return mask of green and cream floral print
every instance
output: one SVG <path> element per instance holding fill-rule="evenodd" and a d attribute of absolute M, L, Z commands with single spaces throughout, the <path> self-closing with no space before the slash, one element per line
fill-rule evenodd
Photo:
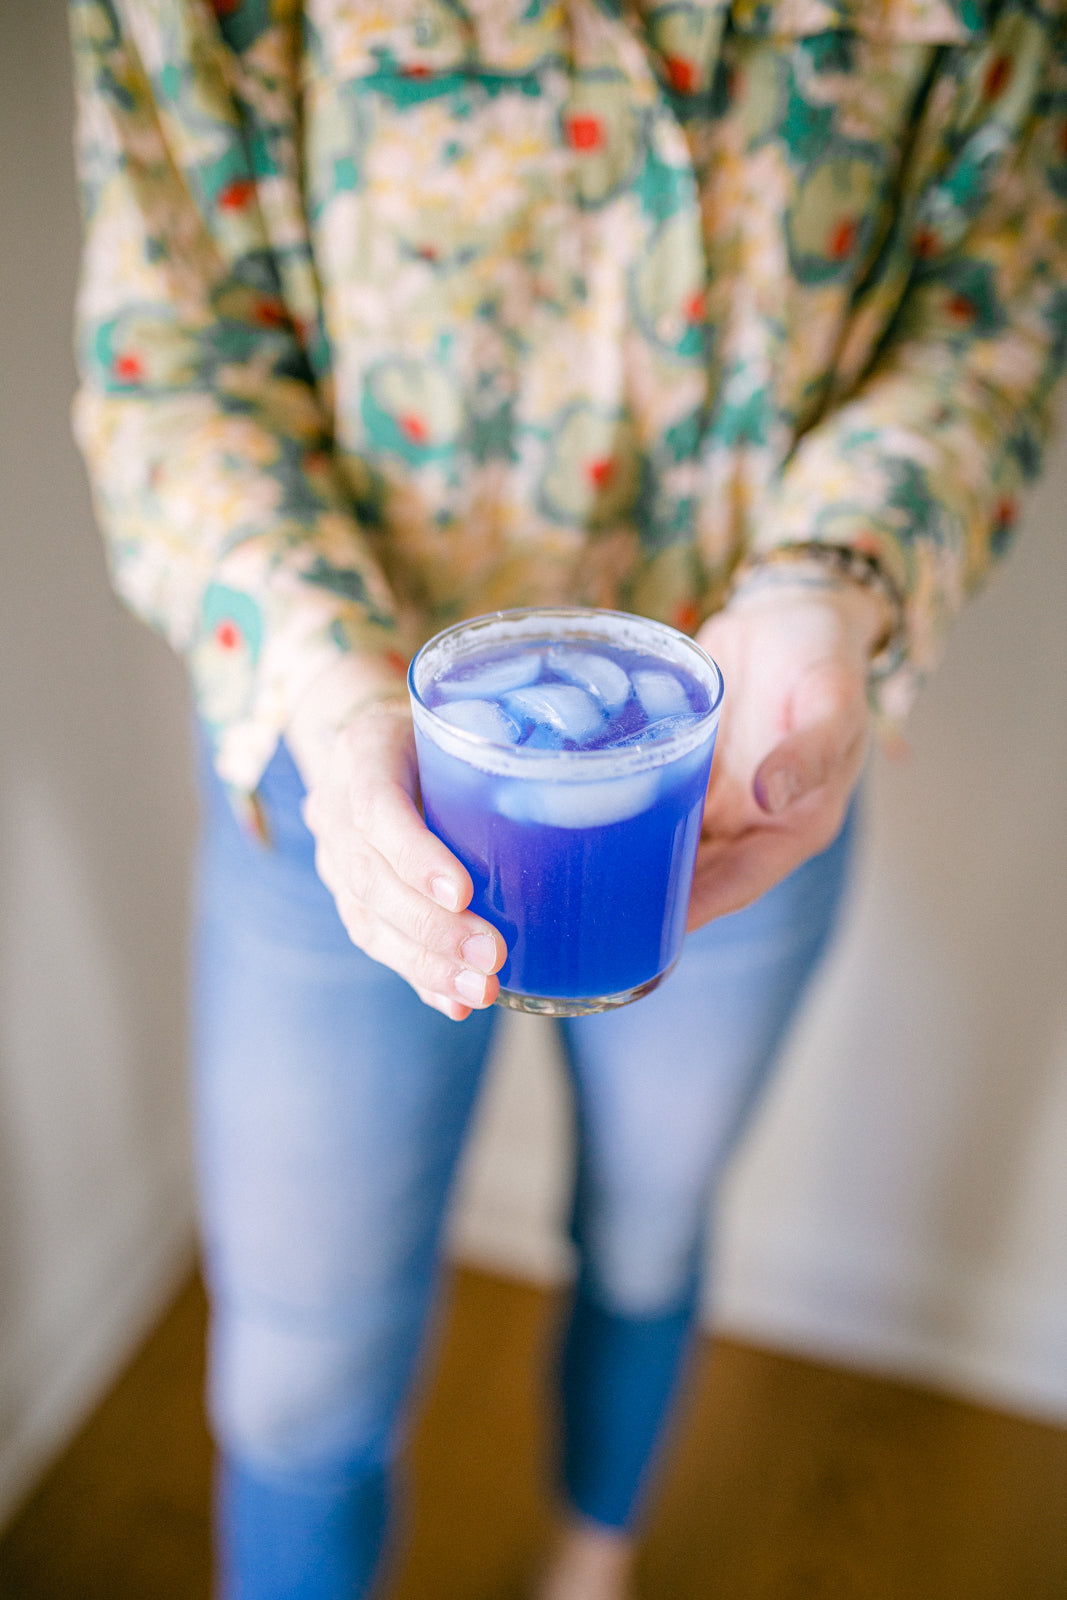
<path fill-rule="evenodd" d="M 1063 5 L 1034 0 L 359 0 L 71 0 L 87 235 L 79 310 L 81 385 L 75 411 L 120 594 L 187 656 L 224 779 L 250 793 L 302 691 L 342 651 L 406 654 L 434 629 L 467 613 L 560 599 L 639 610 L 690 629 L 719 604 L 744 559 L 787 541 L 825 540 L 875 553 L 907 597 L 907 657 L 878 687 L 883 711 L 898 717 L 936 656 L 944 623 L 1010 538 L 1020 484 L 1035 471 L 1067 338 L 1067 79 Z"/>

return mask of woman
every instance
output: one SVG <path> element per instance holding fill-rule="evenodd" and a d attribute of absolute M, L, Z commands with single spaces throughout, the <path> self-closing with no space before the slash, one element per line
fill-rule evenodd
<path fill-rule="evenodd" d="M 634 1536 L 691 1333 L 709 1200 L 830 931 L 846 874 L 851 808 L 872 714 L 896 724 L 936 656 L 944 623 L 1010 538 L 1020 481 L 1034 472 L 1065 340 L 1066 79 L 1062 12 L 1023 0 L 642 0 L 396 0 L 164 0 L 73 0 L 87 222 L 77 419 L 120 594 L 187 657 L 206 738 L 197 971 L 197 1132 L 207 1273 L 213 1301 L 211 1407 L 220 1453 L 221 1590 L 231 1600 L 365 1595 L 382 1577 L 391 1466 L 433 1289 L 442 1214 L 487 1050 L 503 940 L 468 909 L 470 878 L 420 820 L 403 670 L 414 648 L 445 622 L 502 606 L 570 601 L 638 610 L 694 632 L 722 665 L 728 686 L 682 960 L 666 986 L 624 1011 L 562 1025 L 579 1139 L 573 1225 L 579 1272 L 561 1356 L 563 1528 L 540 1584 L 545 1600 L 622 1600 Z"/>

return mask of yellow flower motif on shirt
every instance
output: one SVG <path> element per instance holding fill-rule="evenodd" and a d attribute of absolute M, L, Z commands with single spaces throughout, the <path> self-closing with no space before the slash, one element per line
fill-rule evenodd
<path fill-rule="evenodd" d="M 286 691 L 352 648 L 386 649 L 390 591 L 413 635 L 473 607 L 569 596 L 648 605 L 686 626 L 722 596 L 728 576 L 755 545 L 823 536 L 870 544 L 909 591 L 909 662 L 886 694 L 898 706 L 935 655 L 943 620 L 1009 537 L 1019 480 L 1030 467 L 1063 351 L 1063 284 L 1067 279 L 1065 79 L 1051 15 L 1023 1 L 891 0 L 873 11 L 854 0 L 737 0 L 726 15 L 716 0 L 645 0 L 623 9 L 594 0 L 215 0 L 139 0 L 135 7 L 80 0 L 73 8 L 90 238 L 81 303 L 79 426 L 123 594 L 177 643 L 188 643 L 206 586 L 247 596 L 262 620 L 262 648 L 237 660 L 224 627 L 191 661 L 203 702 L 215 709 L 226 774 L 252 784 L 285 719 Z"/>

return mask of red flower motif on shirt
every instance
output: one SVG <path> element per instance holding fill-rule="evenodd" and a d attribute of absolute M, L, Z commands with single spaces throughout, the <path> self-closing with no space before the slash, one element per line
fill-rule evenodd
<path fill-rule="evenodd" d="M 699 609 L 694 601 L 682 601 L 675 606 L 672 615 L 672 624 L 681 631 L 688 634 L 695 630 L 700 620 L 700 614 Z"/>
<path fill-rule="evenodd" d="M 595 150 L 602 145 L 604 137 L 603 125 L 600 119 L 592 114 L 572 114 L 565 119 L 564 125 L 567 142 L 574 150 L 587 151 Z"/>
<path fill-rule="evenodd" d="M 255 186 L 252 180 L 248 178 L 239 178 L 233 180 L 222 189 L 218 196 L 218 204 L 221 210 L 236 211 L 243 209 L 252 198 L 255 192 Z"/>
<path fill-rule="evenodd" d="M 415 413 L 405 413 L 398 419 L 400 428 L 405 437 L 412 443 L 419 446 L 427 444 L 429 437 L 429 431 L 423 418 Z"/>
<path fill-rule="evenodd" d="M 998 527 L 1010 526 L 1016 520 L 1017 506 L 1013 500 L 1007 497 L 1000 500 L 997 504 L 994 511 L 994 525 Z"/>
<path fill-rule="evenodd" d="M 699 290 L 692 293 L 686 300 L 684 309 L 687 320 L 692 323 L 699 323 L 703 321 L 706 311 L 706 304 L 704 292 Z"/>
<path fill-rule="evenodd" d="M 116 356 L 113 362 L 113 370 L 116 376 L 127 381 L 135 381 L 141 378 L 144 373 L 143 361 L 140 356 L 132 352 L 126 352 Z"/>
<path fill-rule="evenodd" d="M 984 94 L 991 99 L 998 97 L 1006 87 L 1012 75 L 1012 64 L 1010 58 L 1001 54 L 992 61 L 987 71 L 984 82 Z"/>
<path fill-rule="evenodd" d="M 940 240 L 935 231 L 929 228 L 923 227 L 916 232 L 913 238 L 913 247 L 917 256 L 923 259 L 928 259 L 938 254 L 940 247 Z"/>
<path fill-rule="evenodd" d="M 845 259 L 851 254 L 856 241 L 858 229 L 855 219 L 846 218 L 837 222 L 831 231 L 827 243 L 827 254 L 831 260 L 840 261 Z"/>
<path fill-rule="evenodd" d="M 285 308 L 282 302 L 264 299 L 257 303 L 254 312 L 254 320 L 261 326 L 271 328 L 283 327 L 288 321 Z"/>
<path fill-rule="evenodd" d="M 413 62 L 405 65 L 401 68 L 401 76 L 408 78 L 420 79 L 424 79 L 430 76 L 430 67 L 424 63 L 420 63 Z"/>
<path fill-rule="evenodd" d="M 596 459 L 587 465 L 587 473 L 590 481 L 597 490 L 604 490 L 610 485 L 615 473 L 615 462 L 611 457 Z"/>
<path fill-rule="evenodd" d="M 696 69 L 694 63 L 685 57 L 671 56 L 665 58 L 665 67 L 671 88 L 680 93 L 687 94 L 692 92 L 696 84 Z"/>
<path fill-rule="evenodd" d="M 214 635 L 216 644 L 225 651 L 229 652 L 238 648 L 242 642 L 242 635 L 240 629 L 232 619 L 224 619 L 217 624 Z"/>
<path fill-rule="evenodd" d="M 949 298 L 946 309 L 948 314 L 953 320 L 961 323 L 973 321 L 977 314 L 977 310 L 972 300 L 962 293 L 956 293 Z"/>

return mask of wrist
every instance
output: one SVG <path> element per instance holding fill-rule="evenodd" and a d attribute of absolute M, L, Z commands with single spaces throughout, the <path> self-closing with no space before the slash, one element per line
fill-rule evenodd
<path fill-rule="evenodd" d="M 405 676 L 401 668 L 380 658 L 352 655 L 342 657 L 313 681 L 295 707 L 286 730 L 286 738 L 306 788 L 310 790 L 325 772 L 337 740 L 342 731 L 362 715 L 403 714 L 408 710 L 409 700 Z"/>
<path fill-rule="evenodd" d="M 872 673 L 882 676 L 896 665 L 904 648 L 904 597 L 876 558 L 856 549 L 814 541 L 777 547 L 744 563 L 731 589 L 728 604 L 730 611 L 759 607 L 825 603 L 843 618 L 861 649 Z"/>

